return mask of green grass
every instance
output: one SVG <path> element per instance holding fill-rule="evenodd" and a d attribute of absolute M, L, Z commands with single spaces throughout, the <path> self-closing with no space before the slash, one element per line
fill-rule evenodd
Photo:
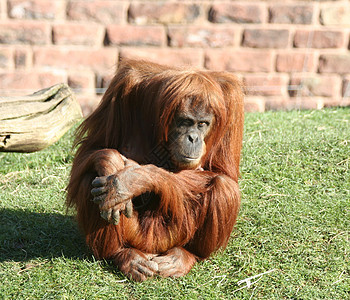
<path fill-rule="evenodd" d="M 272 112 L 246 115 L 244 145 L 241 174 L 242 205 L 237 224 L 227 249 L 196 265 L 187 276 L 177 279 L 156 278 L 142 283 L 136 283 L 128 280 L 108 262 L 94 260 L 86 248 L 72 216 L 73 212 L 66 213 L 64 203 L 66 186 L 73 155 L 71 148 L 73 131 L 69 132 L 60 142 L 41 152 L 30 154 L 0 153 L 0 299 L 7 299 L 240 299 L 350 299 L 350 108 L 313 111 Z M 251 286 L 239 285 L 239 281 L 269 271 L 269 273 L 251 279 Z"/>

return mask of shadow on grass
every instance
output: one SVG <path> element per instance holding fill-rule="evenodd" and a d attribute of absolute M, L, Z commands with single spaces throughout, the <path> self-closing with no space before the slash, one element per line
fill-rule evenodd
<path fill-rule="evenodd" d="M 69 258 L 86 258 L 87 250 L 82 236 L 77 227 L 73 217 L 52 213 L 36 213 L 28 211 L 1 209 L 0 214 L 0 262 L 11 260 L 16 261 L 25 261 L 37 258 L 46 258 L 59 257 L 63 256 Z"/>

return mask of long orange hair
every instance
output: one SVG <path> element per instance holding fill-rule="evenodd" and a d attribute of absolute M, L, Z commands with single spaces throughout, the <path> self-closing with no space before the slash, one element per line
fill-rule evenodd
<path fill-rule="evenodd" d="M 117 74 L 112 81 L 96 111 L 82 123 L 78 130 L 76 144 L 81 144 L 77 154 L 100 148 L 113 148 L 123 153 L 123 147 L 137 148 L 138 156 L 133 158 L 141 163 L 157 145 L 161 141 L 166 141 L 170 125 L 176 112 L 180 110 L 189 97 L 193 100 L 192 105 L 202 105 L 210 110 L 214 115 L 215 125 L 212 133 L 206 142 L 208 151 L 202 161 L 202 167 L 207 170 L 225 174 L 237 181 L 239 173 L 240 150 L 242 146 L 243 110 L 243 95 L 240 83 L 234 75 L 228 73 L 192 70 L 188 70 L 172 67 L 167 67 L 153 63 L 130 60 L 124 60 L 120 65 Z M 93 139 L 87 138 L 94 135 Z"/>

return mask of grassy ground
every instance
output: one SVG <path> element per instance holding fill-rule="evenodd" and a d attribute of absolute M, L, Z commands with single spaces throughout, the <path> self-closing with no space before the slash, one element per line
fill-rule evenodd
<path fill-rule="evenodd" d="M 157 278 L 141 283 L 130 282 L 107 262 L 95 261 L 85 247 L 71 213 L 66 214 L 64 205 L 65 191 L 72 159 L 71 147 L 73 131 L 66 135 L 60 142 L 41 152 L 32 154 L 18 154 L 0 153 L 0 299 L 11 299 L 61 299 L 285 299 L 350 299 L 350 109 L 330 109 L 321 111 L 291 112 L 274 112 L 246 115 L 241 185 L 243 200 L 238 222 L 227 249 L 217 254 L 207 261 L 197 264 L 188 276 L 177 279 L 165 279 Z M 255 275 L 250 281 L 239 282 Z"/>

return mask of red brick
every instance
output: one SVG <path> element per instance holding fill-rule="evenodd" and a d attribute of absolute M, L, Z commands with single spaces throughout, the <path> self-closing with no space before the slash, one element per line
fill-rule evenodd
<path fill-rule="evenodd" d="M 265 98 L 266 104 L 265 103 L 266 110 L 280 110 L 311 109 L 321 109 L 325 107 L 326 99 L 317 97 L 308 97 L 290 98 L 292 99 L 277 97 L 278 98 L 274 97 L 270 98 Z"/>
<path fill-rule="evenodd" d="M 284 5 L 274 4 L 270 7 L 269 12 L 270 16 L 269 17 L 269 23 L 290 24 L 312 24 L 313 17 L 315 8 L 315 6 L 311 5 Z"/>
<path fill-rule="evenodd" d="M 285 105 L 284 109 L 289 110 L 298 109 L 303 110 L 320 109 L 324 108 L 324 104 L 325 100 L 321 98 L 315 97 L 316 98 L 311 97 L 307 97 L 303 98 L 304 97 L 300 97 L 296 99 L 293 98 L 286 102 Z"/>
<path fill-rule="evenodd" d="M 347 76 L 343 79 L 342 86 L 342 96 L 345 98 L 350 98 L 350 75 L 348 76 Z"/>
<path fill-rule="evenodd" d="M 63 18 L 65 14 L 65 1 L 40 0 L 8 0 L 8 13 L 11 18 L 22 19 L 52 19 Z"/>
<path fill-rule="evenodd" d="M 350 8 L 349 4 L 342 4 L 336 5 L 332 4 L 325 6 L 321 9 L 320 18 L 320 20 L 321 24 L 326 25 L 335 25 L 350 26 Z"/>
<path fill-rule="evenodd" d="M 223 70 L 237 72 L 267 72 L 272 71 L 273 57 L 271 51 L 258 51 L 260 52 L 253 51 L 231 50 L 207 50 L 205 57 L 205 67 L 211 70 Z"/>
<path fill-rule="evenodd" d="M 48 66 L 53 67 L 70 69 L 85 68 L 90 68 L 94 70 L 108 70 L 114 67 L 117 62 L 117 50 L 113 49 L 85 50 L 79 50 L 59 49 L 48 47 L 50 48 L 39 48 L 34 51 L 34 65 L 39 66 Z"/>
<path fill-rule="evenodd" d="M 50 43 L 51 39 L 51 35 L 50 24 L 43 22 L 21 21 L 12 22 L 10 21 L 4 21 L 0 23 L 0 43 L 7 44 L 30 44 L 41 45 Z"/>
<path fill-rule="evenodd" d="M 86 94 L 88 93 L 92 94 L 95 93 L 95 76 L 94 72 L 90 71 L 78 72 L 71 71 L 68 75 L 68 85 L 73 89 L 75 93 L 82 93 Z"/>
<path fill-rule="evenodd" d="M 89 1 L 81 0 L 77 1 L 73 0 L 68 3 L 67 10 L 67 15 L 69 19 L 74 20 L 92 21 L 99 22 L 105 24 L 112 23 L 117 24 L 121 24 L 126 22 L 126 8 L 127 2 L 118 1 L 100 0 Z"/>
<path fill-rule="evenodd" d="M 290 91 L 290 97 L 308 97 L 313 96 L 328 97 L 332 97 L 334 98 L 340 96 L 341 84 L 341 80 L 339 76 L 333 75 L 327 76 L 294 76 L 291 78 L 290 85 L 296 89 Z"/>
<path fill-rule="evenodd" d="M 247 112 L 264 112 L 265 110 L 265 98 L 263 97 L 245 97 L 244 102 L 244 111 Z"/>
<path fill-rule="evenodd" d="M 96 93 L 99 94 L 103 94 L 108 87 L 111 81 L 114 76 L 114 72 L 108 72 L 110 73 L 106 73 L 98 74 L 96 76 L 96 89 L 97 89 Z"/>
<path fill-rule="evenodd" d="M 218 3 L 220 4 L 215 4 L 210 8 L 209 15 L 209 21 L 216 23 L 263 23 L 265 18 L 264 7 L 261 5 L 256 4 L 236 3 Z"/>
<path fill-rule="evenodd" d="M 335 106 L 340 107 L 349 107 L 350 105 L 350 98 L 346 98 L 342 97 L 343 98 L 331 99 L 324 99 L 324 108 L 333 107 Z"/>
<path fill-rule="evenodd" d="M 282 53 L 277 55 L 276 62 L 276 70 L 279 72 L 310 72 L 314 70 L 315 68 L 314 58 L 314 54 L 312 53 L 307 54 L 303 53 L 295 53 L 291 52 L 289 53 Z"/>
<path fill-rule="evenodd" d="M 185 27 L 171 26 L 168 31 L 169 45 L 173 47 L 220 47 L 233 46 L 236 33 L 236 29 L 227 26 L 223 27 L 203 26 L 195 26 Z"/>
<path fill-rule="evenodd" d="M 76 96 L 77 100 L 81 107 L 83 114 L 84 118 L 88 116 L 95 110 L 99 103 L 101 99 L 101 97 L 100 96 L 92 95 L 80 94 L 76 94 Z"/>
<path fill-rule="evenodd" d="M 268 110 L 285 110 L 287 105 L 287 103 L 289 100 L 289 98 L 285 97 L 265 97 L 265 109 Z"/>
<path fill-rule="evenodd" d="M 13 67 L 13 53 L 12 49 L 4 48 L 2 49 L 1 47 L 0 52 L 0 69 L 8 69 Z"/>
<path fill-rule="evenodd" d="M 244 75 L 244 81 L 248 95 L 275 96 L 280 96 L 287 95 L 287 91 L 288 79 L 286 76 L 279 75 Z"/>
<path fill-rule="evenodd" d="M 30 49 L 23 48 L 21 49 L 16 49 L 14 55 L 14 60 L 16 69 L 21 69 L 30 68 L 32 65 L 32 50 Z"/>
<path fill-rule="evenodd" d="M 313 31 L 307 30 L 297 30 L 295 34 L 294 41 L 294 46 L 300 48 L 339 48 L 345 46 L 345 32 L 339 31 L 323 31 L 317 30 Z"/>
<path fill-rule="evenodd" d="M 145 26 L 119 25 L 109 25 L 107 28 L 107 33 L 108 41 L 111 45 L 132 46 L 160 46 L 165 45 L 166 41 L 166 35 L 165 30 L 163 26 Z"/>
<path fill-rule="evenodd" d="M 151 48 L 137 49 L 125 48 L 121 50 L 120 57 L 122 58 L 126 57 L 131 58 L 143 59 L 152 61 L 163 64 L 170 65 L 180 66 L 189 65 L 198 67 L 202 67 L 203 55 L 201 50 L 191 49 L 167 49 L 163 48 L 159 49 Z"/>
<path fill-rule="evenodd" d="M 101 25 L 90 23 L 91 24 L 85 23 L 86 24 L 76 23 L 67 23 L 63 24 L 57 24 L 53 25 L 53 40 L 54 44 L 61 45 L 85 45 L 89 46 L 98 45 L 102 45 L 104 37 L 104 27 Z"/>
<path fill-rule="evenodd" d="M 152 24 L 156 23 L 169 24 L 183 24 L 192 23 L 200 17 L 201 13 L 201 9 L 199 5 L 180 2 L 168 2 L 161 1 L 157 2 L 137 3 L 131 3 L 128 13 L 128 18 L 129 22 L 136 24 Z"/>
<path fill-rule="evenodd" d="M 350 67 L 350 55 L 348 54 L 325 54 L 320 56 L 319 63 L 319 72 L 322 73 L 332 73 L 345 74 L 349 73 Z"/>
<path fill-rule="evenodd" d="M 18 72 L 0 73 L 0 94 L 10 93 L 14 90 L 18 90 L 22 95 L 25 93 L 30 93 L 46 87 L 48 87 L 58 83 L 66 82 L 66 76 L 65 72 L 36 72 L 30 71 L 32 72 Z"/>
<path fill-rule="evenodd" d="M 242 44 L 244 47 L 261 48 L 285 48 L 288 46 L 289 38 L 289 30 L 267 29 L 245 29 L 243 35 L 243 39 Z"/>
<path fill-rule="evenodd" d="M 0 19 L 6 19 L 7 17 L 7 10 L 6 6 L 7 4 L 5 0 L 0 0 Z"/>

